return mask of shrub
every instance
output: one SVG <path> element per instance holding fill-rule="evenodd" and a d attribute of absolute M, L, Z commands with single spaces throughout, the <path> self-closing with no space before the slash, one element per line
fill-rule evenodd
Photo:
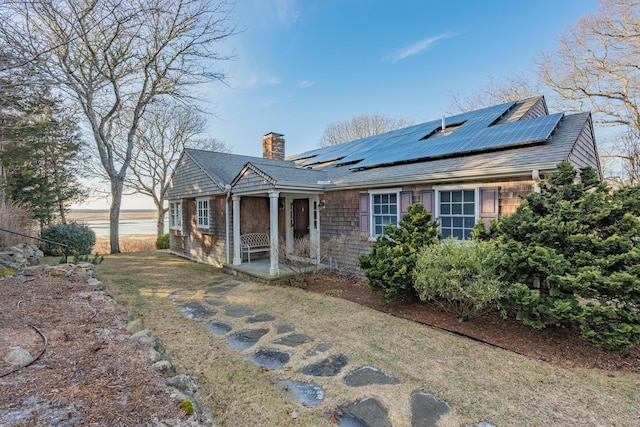
<path fill-rule="evenodd" d="M 495 244 L 489 242 L 461 241 L 452 238 L 448 238 L 439 244 L 434 244 L 423 248 L 418 257 L 415 273 L 416 277 L 415 288 L 421 301 L 434 301 L 440 304 L 445 309 L 454 313 L 463 321 L 467 320 L 495 304 L 503 295 L 503 284 L 497 274 L 498 254 L 495 249 Z"/>
<path fill-rule="evenodd" d="M 68 245 L 69 255 L 81 254 L 79 255 L 90 254 L 96 241 L 95 233 L 85 225 L 81 225 L 73 222 L 65 224 L 56 224 L 43 229 L 41 236 L 44 239 Z M 46 255 L 53 256 L 60 256 L 65 254 L 65 248 L 48 243 L 43 244 L 43 251 Z"/>
<path fill-rule="evenodd" d="M 170 241 L 169 234 L 162 234 L 157 237 L 155 244 L 156 249 L 161 250 L 170 248 Z"/>
<path fill-rule="evenodd" d="M 500 220 L 498 226 L 498 246 L 502 254 L 501 264 L 511 285 L 508 294 L 508 301 L 517 312 L 517 318 L 525 324 L 542 329 L 549 325 L 574 325 L 580 330 L 582 338 L 595 345 L 604 345 L 613 349 L 628 348 L 640 342 L 640 219 L 640 186 L 613 191 L 599 181 L 596 173 L 591 169 L 581 169 L 580 181 L 576 182 L 577 172 L 566 162 L 558 166 L 558 172 L 548 177 L 548 183 L 542 186 L 542 193 L 527 194 L 517 212 Z"/>
<path fill-rule="evenodd" d="M 438 222 L 431 222 L 431 216 L 421 204 L 414 204 L 409 206 L 408 211 L 403 217 L 398 226 L 388 225 L 384 228 L 385 234 L 379 236 L 373 246 L 371 253 L 359 255 L 359 266 L 363 269 L 368 280 L 368 286 L 374 292 L 382 292 L 382 302 L 387 303 L 397 296 L 402 295 L 414 296 L 414 270 L 416 263 L 418 251 L 425 246 L 431 244 L 439 239 Z"/>

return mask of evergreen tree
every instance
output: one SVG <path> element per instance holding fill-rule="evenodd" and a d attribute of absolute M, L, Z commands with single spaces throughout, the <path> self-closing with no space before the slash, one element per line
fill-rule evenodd
<path fill-rule="evenodd" d="M 511 302 L 516 309 L 518 319 L 533 327 L 543 328 L 551 324 L 572 324 L 579 327 L 582 337 L 591 343 L 617 349 L 627 348 L 640 342 L 640 219 L 640 187 L 630 187 L 615 191 L 600 182 L 594 169 L 581 169 L 579 181 L 576 170 L 567 163 L 560 163 L 558 172 L 549 177 L 541 192 L 527 195 L 515 214 L 501 219 L 498 225 L 499 234 L 498 241 L 502 257 L 502 267 L 508 281 L 512 283 L 508 292 Z"/>

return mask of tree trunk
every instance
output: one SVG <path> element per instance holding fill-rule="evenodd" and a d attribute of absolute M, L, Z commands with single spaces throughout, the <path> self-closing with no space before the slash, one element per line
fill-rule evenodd
<path fill-rule="evenodd" d="M 119 244 L 119 219 L 124 182 L 123 178 L 115 177 L 111 181 L 111 194 L 112 198 L 110 210 L 110 253 L 113 254 L 120 253 Z"/>
<path fill-rule="evenodd" d="M 165 226 L 164 228 L 165 220 L 165 216 L 168 210 L 168 208 L 163 208 L 165 209 L 159 209 L 158 211 L 157 226 L 157 236 L 160 237 L 163 233 L 164 235 Z"/>

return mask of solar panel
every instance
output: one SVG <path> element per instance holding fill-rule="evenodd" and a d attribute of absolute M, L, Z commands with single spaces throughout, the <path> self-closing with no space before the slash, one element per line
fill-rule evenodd
<path fill-rule="evenodd" d="M 293 160 L 301 160 L 301 165 L 312 165 L 336 160 L 336 165 L 352 164 L 351 169 L 366 168 L 388 164 L 455 155 L 456 154 L 495 149 L 515 145 L 543 141 L 549 138 L 563 116 L 561 113 L 494 125 L 516 102 L 510 102 L 445 118 L 445 124 L 452 132 L 441 131 L 441 120 L 436 120 L 334 146 L 312 150 L 292 157 Z"/>
<path fill-rule="evenodd" d="M 478 132 L 472 140 L 461 149 L 465 151 L 476 150 L 490 148 L 496 148 L 524 143 L 530 143 L 547 140 L 563 116 L 563 113 L 557 113 L 552 115 L 538 117 L 489 127 Z"/>

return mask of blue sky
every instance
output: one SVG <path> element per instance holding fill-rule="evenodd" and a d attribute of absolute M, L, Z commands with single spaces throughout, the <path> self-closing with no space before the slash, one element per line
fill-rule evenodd
<path fill-rule="evenodd" d="M 408 117 L 420 122 L 436 119 L 449 112 L 451 93 L 471 94 L 489 83 L 491 77 L 497 82 L 506 75 L 533 73 L 533 58 L 538 52 L 552 50 L 559 34 L 565 31 L 583 15 L 594 13 L 597 0 L 412 0 L 238 0 L 231 14 L 239 32 L 219 46 L 222 53 L 234 55 L 233 59 L 218 64 L 227 75 L 226 85 L 216 82 L 199 89 L 198 95 L 207 101 L 203 108 L 212 113 L 208 134 L 227 143 L 235 154 L 261 156 L 261 136 L 272 131 L 285 134 L 287 155 L 314 149 L 327 125 L 363 114 L 378 113 L 396 117 Z M 122 205 L 124 209 L 151 207 L 150 199 L 126 197 Z M 108 204 L 95 202 L 90 207 L 107 208 Z"/>
<path fill-rule="evenodd" d="M 212 102 L 204 107 L 216 115 L 210 119 L 210 134 L 226 142 L 238 154 L 261 156 L 261 137 L 271 131 L 285 134 L 287 155 L 315 148 L 327 124 L 367 113 L 378 113 L 412 118 L 418 122 L 435 119 L 448 112 L 452 92 L 463 94 L 472 93 L 489 82 L 511 74 L 527 74 L 533 71 L 533 57 L 540 51 L 553 49 L 558 35 L 585 14 L 592 14 L 598 4 L 596 0 L 477 1 L 467 0 L 440 1 L 294 0 L 239 0 L 233 11 L 233 19 L 241 32 L 225 42 L 224 52 L 234 52 L 234 59 L 221 64 L 228 76 L 227 86 L 218 83 L 208 86 L 203 96 Z"/>

